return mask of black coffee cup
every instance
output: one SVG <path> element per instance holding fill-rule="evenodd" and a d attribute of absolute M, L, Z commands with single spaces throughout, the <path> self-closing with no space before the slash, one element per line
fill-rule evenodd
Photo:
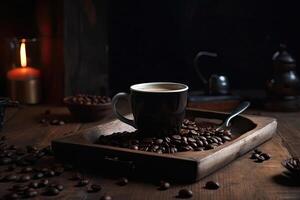
<path fill-rule="evenodd" d="M 164 82 L 154 82 L 150 83 L 144 83 L 133 85 L 130 88 L 131 94 L 123 93 L 118 93 L 112 98 L 113 111 L 117 118 L 126 123 L 136 128 L 139 132 L 145 136 L 164 136 L 178 133 L 180 131 L 182 122 L 184 118 L 187 101 L 188 86 L 180 83 Z M 117 101 L 121 98 L 125 98 L 130 102 L 134 120 L 128 119 L 121 115 L 116 108 Z"/>

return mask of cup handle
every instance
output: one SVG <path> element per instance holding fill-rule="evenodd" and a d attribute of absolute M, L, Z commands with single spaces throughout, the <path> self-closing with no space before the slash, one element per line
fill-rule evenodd
<path fill-rule="evenodd" d="M 113 112 L 117 118 L 121 121 L 134 127 L 135 129 L 136 127 L 134 120 L 129 119 L 124 117 L 124 116 L 119 113 L 116 106 L 120 98 L 124 98 L 125 99 L 129 102 L 130 102 L 130 95 L 126 93 L 119 93 L 117 94 L 113 97 L 112 102 Z"/>

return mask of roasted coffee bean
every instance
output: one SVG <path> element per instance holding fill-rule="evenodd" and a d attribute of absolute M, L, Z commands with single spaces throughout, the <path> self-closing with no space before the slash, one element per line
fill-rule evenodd
<path fill-rule="evenodd" d="M 257 158 L 257 162 L 261 162 L 265 161 L 265 158 L 263 156 L 260 156 Z"/>
<path fill-rule="evenodd" d="M 32 172 L 33 171 L 32 167 L 26 167 L 22 169 L 21 172 L 24 173 Z"/>
<path fill-rule="evenodd" d="M 38 192 L 32 188 L 28 189 L 26 192 L 25 190 L 24 196 L 28 198 L 34 197 L 38 195 Z"/>
<path fill-rule="evenodd" d="M 33 175 L 34 180 L 35 179 L 39 179 L 44 177 L 44 173 L 40 172 L 39 172 Z"/>
<path fill-rule="evenodd" d="M 123 186 L 127 185 L 129 181 L 128 180 L 127 178 L 123 177 L 119 179 L 117 183 L 118 185 Z"/>
<path fill-rule="evenodd" d="M 44 193 L 46 195 L 51 196 L 55 196 L 59 194 L 60 192 L 57 188 L 53 187 L 50 187 L 46 188 L 46 189 Z"/>
<path fill-rule="evenodd" d="M 13 191 L 20 192 L 26 191 L 29 187 L 29 186 L 21 184 L 16 184 L 18 185 L 13 185 L 12 188 Z"/>
<path fill-rule="evenodd" d="M 101 197 L 100 200 L 112 200 L 112 197 L 108 195 L 105 195 Z"/>
<path fill-rule="evenodd" d="M 50 121 L 50 124 L 53 125 L 59 125 L 59 120 L 58 119 L 54 119 Z"/>
<path fill-rule="evenodd" d="M 29 185 L 29 187 L 34 188 L 38 188 L 39 187 L 39 183 L 37 182 L 31 182 Z"/>
<path fill-rule="evenodd" d="M 18 181 L 21 182 L 26 182 L 30 180 L 31 180 L 31 176 L 29 175 L 24 175 L 20 177 Z"/>
<path fill-rule="evenodd" d="M 43 179 L 45 180 L 41 180 L 38 184 L 39 187 L 45 187 L 49 184 L 49 180 L 47 179 Z"/>
<path fill-rule="evenodd" d="M 58 184 L 54 187 L 56 188 L 60 191 L 62 191 L 64 188 L 64 186 L 60 184 Z"/>
<path fill-rule="evenodd" d="M 265 160 L 269 160 L 271 157 L 271 155 L 267 153 L 262 153 L 260 156 L 264 157 Z"/>
<path fill-rule="evenodd" d="M 15 193 L 11 193 L 11 194 L 6 195 L 5 199 L 12 200 L 16 200 L 21 199 L 21 196 L 19 194 Z"/>
<path fill-rule="evenodd" d="M 204 149 L 204 147 L 198 147 L 193 150 L 197 151 L 203 151 Z"/>
<path fill-rule="evenodd" d="M 82 174 L 81 174 L 77 172 L 75 173 L 71 176 L 70 180 L 79 180 L 83 178 Z"/>
<path fill-rule="evenodd" d="M 163 139 L 158 139 L 154 142 L 157 144 L 162 144 L 163 143 Z"/>
<path fill-rule="evenodd" d="M 208 181 L 205 186 L 206 189 L 211 189 L 215 190 L 219 188 L 220 186 L 218 182 L 212 181 Z"/>
<path fill-rule="evenodd" d="M 160 183 L 159 190 L 166 190 L 170 188 L 170 183 L 165 181 L 161 181 Z"/>
<path fill-rule="evenodd" d="M 93 184 L 88 188 L 88 192 L 92 193 L 93 192 L 98 192 L 102 189 L 101 185 L 97 184 Z"/>
<path fill-rule="evenodd" d="M 225 141 L 230 141 L 232 139 L 228 136 L 222 136 L 222 139 Z"/>
<path fill-rule="evenodd" d="M 27 146 L 26 147 L 28 153 L 32 153 L 38 151 L 38 148 L 34 146 L 29 145 Z"/>
<path fill-rule="evenodd" d="M 48 177 L 52 177 L 56 175 L 56 174 L 53 170 L 49 170 L 45 175 Z"/>
<path fill-rule="evenodd" d="M 89 180 L 84 178 L 84 179 L 79 180 L 77 184 L 78 188 L 79 187 L 85 186 L 89 184 Z"/>
<path fill-rule="evenodd" d="M 17 181 L 19 178 L 20 177 L 14 174 L 10 174 L 12 175 L 8 175 L 4 177 L 4 181 Z"/>
<path fill-rule="evenodd" d="M 181 136 L 179 135 L 172 135 L 172 138 L 176 140 L 181 140 Z"/>
<path fill-rule="evenodd" d="M 133 145 L 132 144 L 131 149 L 138 150 L 140 148 L 136 145 Z"/>
<path fill-rule="evenodd" d="M 12 163 L 13 160 L 12 159 L 8 157 L 3 157 L 5 158 L 1 158 L 0 161 L 0 165 L 3 164 L 1 165 L 6 165 Z"/>
<path fill-rule="evenodd" d="M 178 193 L 178 198 L 191 198 L 193 196 L 193 192 L 191 190 L 187 189 L 181 189 Z"/>
<path fill-rule="evenodd" d="M 64 172 L 64 168 L 62 167 L 57 167 L 54 169 L 55 175 L 59 176 L 60 175 Z"/>

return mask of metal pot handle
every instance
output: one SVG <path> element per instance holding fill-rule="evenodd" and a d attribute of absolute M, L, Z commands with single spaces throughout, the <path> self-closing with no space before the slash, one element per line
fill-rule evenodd
<path fill-rule="evenodd" d="M 200 57 L 204 56 L 213 57 L 217 57 L 217 54 L 215 53 L 205 51 L 201 51 L 197 53 L 193 60 L 193 65 L 196 72 L 199 77 L 204 84 L 205 85 L 209 84 L 208 83 L 208 82 L 200 71 L 198 67 L 198 61 Z"/>

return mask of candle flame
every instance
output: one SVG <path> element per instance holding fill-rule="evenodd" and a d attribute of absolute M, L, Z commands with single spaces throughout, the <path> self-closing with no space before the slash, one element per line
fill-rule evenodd
<path fill-rule="evenodd" d="M 26 67 L 27 65 L 26 50 L 25 43 L 23 40 L 20 47 L 20 55 L 21 65 L 22 67 Z"/>

